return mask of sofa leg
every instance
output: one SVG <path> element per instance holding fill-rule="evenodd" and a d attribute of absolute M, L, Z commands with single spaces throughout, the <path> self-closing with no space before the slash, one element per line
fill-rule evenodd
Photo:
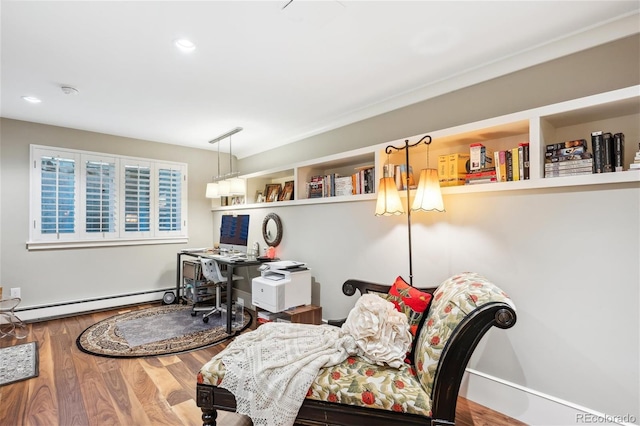
<path fill-rule="evenodd" d="M 203 408 L 202 411 L 202 418 L 203 426 L 216 426 L 217 422 L 216 423 L 217 415 L 217 410 L 213 409 L 207 409 Z"/>

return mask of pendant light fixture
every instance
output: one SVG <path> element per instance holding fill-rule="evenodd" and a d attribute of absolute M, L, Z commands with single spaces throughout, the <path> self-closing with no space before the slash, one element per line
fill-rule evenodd
<path fill-rule="evenodd" d="M 213 182 L 207 184 L 206 197 L 209 198 L 219 198 L 223 196 L 236 196 L 245 194 L 245 183 L 244 179 L 238 178 L 238 172 L 233 172 L 232 161 L 232 143 L 231 136 L 243 130 L 241 127 L 237 127 L 209 141 L 210 144 L 218 143 L 218 174 L 213 178 Z M 229 173 L 220 176 L 220 142 L 229 137 Z"/>

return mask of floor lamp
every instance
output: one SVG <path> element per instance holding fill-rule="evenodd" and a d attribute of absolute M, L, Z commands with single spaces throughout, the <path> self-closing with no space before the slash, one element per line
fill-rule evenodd
<path fill-rule="evenodd" d="M 433 139 L 429 135 L 425 135 L 417 142 L 410 144 L 408 139 L 404 141 L 404 146 L 398 147 L 390 145 L 384 148 L 388 158 L 393 151 L 400 151 L 405 150 L 405 166 L 406 170 L 405 183 L 407 203 L 407 222 L 409 257 L 409 284 L 413 287 L 412 254 L 411 219 L 411 211 L 435 211 L 444 212 L 444 207 L 439 182 L 437 169 L 429 168 L 429 146 Z M 384 176 L 380 179 L 375 215 L 380 216 L 396 215 L 403 214 L 404 210 L 393 175 L 388 177 L 388 170 L 385 170 Z M 410 205 L 410 174 L 409 149 L 425 142 L 427 146 L 427 168 L 421 170 L 418 187 L 413 203 Z"/>

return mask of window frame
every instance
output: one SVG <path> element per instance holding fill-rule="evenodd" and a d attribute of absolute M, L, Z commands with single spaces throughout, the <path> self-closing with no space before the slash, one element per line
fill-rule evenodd
<path fill-rule="evenodd" d="M 188 165 L 184 163 L 56 147 L 31 144 L 30 149 L 30 174 L 29 239 L 26 246 L 29 250 L 82 247 L 183 243 L 188 241 L 188 207 L 187 203 L 188 185 Z M 42 197 L 42 175 L 41 164 L 42 158 L 47 156 L 68 158 L 75 160 L 74 173 L 74 233 L 42 233 Z M 113 188 L 116 193 L 113 199 L 114 205 L 109 212 L 114 214 L 115 232 L 87 232 L 87 202 L 88 160 L 115 163 Z M 149 231 L 125 231 L 125 165 L 138 165 L 149 168 Z M 175 195 L 171 196 L 170 216 L 179 216 L 179 229 L 161 230 L 160 215 L 161 172 L 170 170 L 170 195 L 175 191 Z M 174 222 L 170 227 L 176 227 Z"/>

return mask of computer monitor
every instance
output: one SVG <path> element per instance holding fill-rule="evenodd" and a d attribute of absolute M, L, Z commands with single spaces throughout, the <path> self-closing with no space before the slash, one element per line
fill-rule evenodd
<path fill-rule="evenodd" d="M 220 231 L 220 248 L 223 252 L 226 250 L 236 252 L 246 253 L 248 245 L 249 223 L 250 215 L 223 215 L 222 217 Z"/>

